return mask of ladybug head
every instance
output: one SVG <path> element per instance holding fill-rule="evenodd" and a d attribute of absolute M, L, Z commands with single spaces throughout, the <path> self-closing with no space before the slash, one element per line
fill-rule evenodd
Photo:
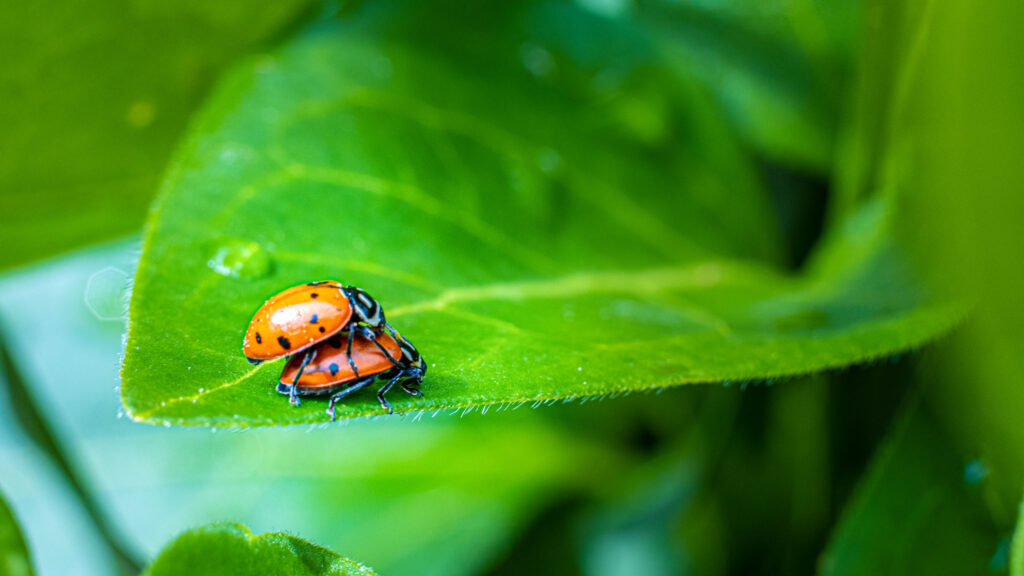
<path fill-rule="evenodd" d="M 383 311 L 379 303 L 375 299 L 362 289 L 355 286 L 347 286 L 344 290 L 353 308 L 355 319 L 375 327 L 383 327 L 386 323 Z"/>

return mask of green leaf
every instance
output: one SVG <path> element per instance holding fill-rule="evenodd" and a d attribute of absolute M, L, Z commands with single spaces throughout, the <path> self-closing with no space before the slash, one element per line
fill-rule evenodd
<path fill-rule="evenodd" d="M 33 574 L 32 566 L 26 545 L 16 520 L 8 507 L 4 498 L 0 494 L 0 572 L 6 576 L 29 576 Z"/>
<path fill-rule="evenodd" d="M 457 417 L 448 412 L 423 417 L 351 422 L 329 427 L 264 428 L 244 431 L 142 426 L 116 416 L 118 355 L 123 345 L 123 321 L 94 313 L 123 302 L 124 283 L 97 281 L 114 273 L 112 267 L 129 269 L 136 256 L 137 238 L 120 243 L 88 249 L 56 261 L 0 277 L 0 324 L 14 364 L 33 380 L 27 388 L 58 444 L 69 452 L 73 472 L 132 557 L 150 559 L 181 530 L 229 518 L 261 530 L 287 529 L 373 566 L 378 572 L 424 576 L 471 576 L 492 564 L 547 503 L 566 494 L 587 495 L 614 487 L 617 476 L 630 467 L 621 445 L 600 434 L 604 427 L 591 420 L 564 426 L 562 420 L 606 410 L 621 416 L 623 407 L 593 403 L 565 406 L 559 411 L 520 409 Z M 10 464 L 19 471 L 9 493 L 20 496 L 27 528 L 61 537 L 32 542 L 40 571 L 48 564 L 60 574 L 68 557 L 95 573 L 112 573 L 116 568 L 95 530 L 71 496 L 53 489 L 64 485 L 46 461 L 31 458 L 29 440 L 0 426 L 0 453 L 13 455 Z M 0 424 L 14 420 L 0 409 Z M 53 362 L 53 350 L 61 350 L 61 362 Z M 86 291 L 88 285 L 107 289 Z"/>
<path fill-rule="evenodd" d="M 997 552 L 1000 535 L 987 513 L 973 479 L 957 456 L 944 432 L 925 405 L 911 405 L 874 461 L 863 482 L 834 534 L 822 561 L 821 574 L 827 576 L 870 574 L 876 575 L 929 574 L 988 574 L 991 557 Z"/>
<path fill-rule="evenodd" d="M 638 17 L 657 33 L 660 40 L 682 65 L 689 66 L 721 103 L 730 121 L 745 142 L 767 158 L 826 174 L 832 168 L 835 131 L 841 106 L 846 104 L 846 91 L 859 21 L 859 3 L 847 0 L 830 2 L 826 10 L 808 0 L 756 2 L 737 0 L 710 3 L 686 0 L 655 1 L 637 4 Z"/>
<path fill-rule="evenodd" d="M 973 302 L 970 328 L 960 333 L 955 346 L 939 358 L 945 421 L 969 444 L 981 446 L 999 487 L 1001 503 L 1017 503 L 1024 474 L 1024 427 L 1019 425 L 1024 408 L 1024 330 L 1024 267 L 1006 264 L 1019 258 L 1022 237 L 1019 214 L 1024 213 L 1024 167 L 1019 161 L 1016 136 L 1024 131 L 1024 117 L 1017 113 L 1017 103 L 1024 99 L 1024 70 L 1017 62 L 1014 52 L 1024 25 L 1024 3 L 1003 0 L 983 3 L 935 3 L 926 48 L 921 56 L 921 73 L 911 92 L 909 109 L 925 121 L 902 133 L 914 151 L 913 170 L 900 206 L 901 236 L 911 247 L 935 288 Z M 1005 511 L 1008 517 L 1016 517 L 1016 509 Z M 985 197 L 985 202 L 971 201 L 971 197 Z"/>
<path fill-rule="evenodd" d="M 284 533 L 267 533 L 256 536 L 241 524 L 218 524 L 192 529 L 182 534 L 166 547 L 144 574 L 149 576 L 208 575 L 222 576 L 259 574 L 274 575 L 375 576 L 375 572 L 369 568 L 329 550 Z"/>
<path fill-rule="evenodd" d="M 850 91 L 849 106 L 840 135 L 833 179 L 834 199 L 829 211 L 836 218 L 854 211 L 872 195 L 905 193 L 907 185 L 907 174 L 914 166 L 910 160 L 918 150 L 908 137 L 920 126 L 922 107 L 911 98 L 920 88 L 921 65 L 928 48 L 944 35 L 933 30 L 933 13 L 939 4 L 930 2 L 869 0 L 864 5 L 857 81 Z M 931 90 L 920 93 L 924 99 L 931 99 L 936 94 Z M 951 79 L 944 60 L 942 74 Z"/>
<path fill-rule="evenodd" d="M 642 38 L 564 6 L 541 5 L 496 19 L 509 27 L 482 28 L 473 15 L 444 22 L 441 48 L 418 38 L 416 29 L 375 28 L 363 19 L 309 31 L 274 58 L 241 69 L 222 87 L 194 131 L 153 213 L 133 291 L 122 391 L 128 414 L 142 422 L 211 426 L 307 423 L 327 420 L 323 402 L 309 401 L 294 409 L 274 389 L 281 361 L 251 367 L 240 354 L 241 337 L 254 311 L 266 298 L 287 286 L 333 277 L 365 288 L 382 302 L 392 323 L 418 345 L 429 365 L 423 398 L 393 396 L 396 411 L 412 412 L 602 396 L 690 383 L 774 378 L 831 368 L 911 349 L 949 327 L 956 317 L 947 306 L 927 306 L 889 241 L 885 206 L 873 205 L 845 224 L 804 275 L 790 278 L 768 265 L 776 250 L 769 212 L 748 164 L 705 99 L 680 78 L 662 69 Z M 382 413 L 374 396 L 366 392 L 339 407 L 339 418 Z M 522 46 L 530 46 L 525 68 L 519 61 Z"/>
<path fill-rule="evenodd" d="M 0 235 L 0 269 L 22 264 L 83 244 L 120 236 L 139 229 L 173 148 L 217 72 L 239 56 L 257 49 L 295 22 L 312 6 L 311 0 L 291 0 L 267 6 L 256 2 L 205 3 L 192 0 L 173 4 L 133 0 L 90 0 L 74 2 L 47 1 L 30 3 L 4 2 L 0 7 L 0 53 L 4 54 L 4 65 L 0 69 L 0 91 L 5 95 L 0 113 Z"/>
<path fill-rule="evenodd" d="M 1010 572 L 1011 576 L 1024 576 L 1024 501 L 1019 506 L 1019 516 L 1016 529 L 1012 540 L 1010 562 Z"/>

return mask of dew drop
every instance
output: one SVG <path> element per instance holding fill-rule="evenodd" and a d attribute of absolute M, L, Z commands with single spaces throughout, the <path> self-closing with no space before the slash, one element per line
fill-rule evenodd
<path fill-rule="evenodd" d="M 127 296 L 129 284 L 129 276 L 127 272 L 114 267 L 106 267 L 92 274 L 87 281 L 84 294 L 84 303 L 94 317 L 102 321 L 123 321 L 127 314 Z"/>
<path fill-rule="evenodd" d="M 144 128 L 152 124 L 156 114 L 155 106 L 152 102 L 144 100 L 133 102 L 126 111 L 125 118 L 130 125 L 135 128 Z"/>
<path fill-rule="evenodd" d="M 963 478 L 964 482 L 970 485 L 975 485 L 979 484 L 988 476 L 989 472 L 988 466 L 986 464 L 982 459 L 976 459 L 965 465 L 963 472 Z"/>
<path fill-rule="evenodd" d="M 537 156 L 537 163 L 539 168 L 546 174 L 552 174 L 558 171 L 562 164 L 562 158 L 554 149 L 546 148 Z"/>
<path fill-rule="evenodd" d="M 222 276 L 247 279 L 254 279 L 268 275 L 272 267 L 271 259 L 265 250 L 258 244 L 248 241 L 233 239 L 222 242 L 216 249 L 206 265 Z"/>
<path fill-rule="evenodd" d="M 653 92 L 649 94 L 634 94 L 622 95 L 618 100 L 618 106 L 613 113 L 625 133 L 638 141 L 648 145 L 657 145 L 662 144 L 671 137 L 673 130 L 671 104 L 659 93 Z"/>
<path fill-rule="evenodd" d="M 556 64 L 554 59 L 549 51 L 543 47 L 532 43 L 525 43 L 520 48 L 520 58 L 524 68 L 536 77 L 540 78 L 549 76 L 556 71 Z"/>

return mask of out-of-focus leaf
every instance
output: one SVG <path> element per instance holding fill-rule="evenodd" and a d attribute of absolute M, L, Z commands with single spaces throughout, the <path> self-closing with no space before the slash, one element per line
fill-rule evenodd
<path fill-rule="evenodd" d="M 1024 98 L 1024 66 L 1018 49 L 1024 26 L 1024 4 L 1001 0 L 981 3 L 931 3 L 931 28 L 921 51 L 920 75 L 909 90 L 910 110 L 914 111 L 914 123 L 904 135 L 915 155 L 900 206 L 901 239 L 914 248 L 915 259 L 935 288 L 974 303 L 970 324 L 936 370 L 942 388 L 937 396 L 947 427 L 989 463 L 999 494 L 1001 522 L 1013 523 L 1024 470 L 1024 428 L 1019 424 L 1024 402 L 1024 267 L 1018 265 L 1024 244 L 1021 216 L 1024 212 L 1024 171 L 1019 152 L 1024 123 L 1019 104 Z"/>
<path fill-rule="evenodd" d="M 145 576 L 178 576 L 186 574 L 193 576 L 215 575 L 220 576 L 243 575 L 247 576 L 255 574 L 290 576 L 375 576 L 375 572 L 369 568 L 329 550 L 288 534 L 280 533 L 253 534 L 245 526 L 238 524 L 216 524 L 190 530 L 180 535 L 164 549 L 145 572 Z"/>
<path fill-rule="evenodd" d="M 655 32 L 677 64 L 689 67 L 722 104 L 732 124 L 747 143 L 767 158 L 824 174 L 832 169 L 836 130 L 846 97 L 858 31 L 859 3 L 845 0 L 823 5 L 807 1 L 750 2 L 742 0 L 709 3 L 689 0 L 638 2 L 637 16 Z"/>
<path fill-rule="evenodd" d="M 720 465 L 723 453 L 735 431 L 735 422 L 743 396 L 739 390 L 707 390 L 696 410 L 686 414 L 688 422 L 676 425 L 682 428 L 674 443 L 627 472 L 617 489 L 605 495 L 603 499 L 590 505 L 583 515 L 579 552 L 580 573 L 584 576 L 605 576 L 628 573 L 656 576 L 687 573 L 712 574 L 726 573 L 725 540 L 718 511 L 705 490 Z"/>
<path fill-rule="evenodd" d="M 923 56 L 930 45 L 945 36 L 933 32 L 933 9 L 938 3 L 912 0 L 904 1 L 868 0 L 862 9 L 863 41 L 859 43 L 860 56 L 857 68 L 858 78 L 851 89 L 845 121 L 840 131 L 833 183 L 833 198 L 830 209 L 834 221 L 855 211 L 872 196 L 877 194 L 890 195 L 905 191 L 907 175 L 911 167 L 913 147 L 908 136 L 917 120 L 916 106 L 912 97 L 921 74 Z M 933 98 L 935 94 L 928 93 L 926 98 Z"/>
<path fill-rule="evenodd" d="M 946 306 L 928 306 L 889 240 L 885 206 L 875 204 L 844 223 L 801 278 L 790 278 L 752 259 L 772 253 L 769 215 L 744 163 L 706 103 L 660 69 L 640 38 L 562 7 L 542 5 L 499 16 L 503 26 L 482 27 L 472 13 L 446 22 L 445 39 L 471 42 L 460 49 L 417 46 L 413 30 L 379 31 L 361 20 L 308 32 L 276 57 L 241 69 L 223 86 L 194 132 L 153 214 L 133 294 L 122 393 L 130 417 L 143 422 L 219 426 L 307 423 L 327 420 L 323 402 L 307 401 L 295 409 L 273 390 L 281 362 L 251 367 L 240 354 L 241 337 L 254 311 L 268 296 L 290 285 L 331 277 L 364 287 L 382 301 L 391 322 L 420 347 L 430 367 L 422 398 L 393 397 L 396 410 L 406 412 L 587 397 L 690 383 L 770 378 L 832 368 L 913 348 L 946 329 L 955 319 Z M 339 418 L 383 412 L 368 392 L 338 407 Z M 477 36 L 512 40 L 475 46 Z M 519 55 L 525 45 L 531 52 L 524 68 Z"/>
<path fill-rule="evenodd" d="M 1011 576 L 1024 576 L 1024 502 L 1019 505 L 1019 516 L 1016 529 L 1013 537 L 1012 544 L 1010 562 L 1010 572 Z"/>
<path fill-rule="evenodd" d="M 119 236 L 139 229 L 171 151 L 189 118 L 219 68 L 275 37 L 312 7 L 311 0 L 293 0 L 269 4 L 254 2 L 154 2 L 150 0 L 90 0 L 66 2 L 4 2 L 0 7 L 0 90 L 4 95 L 0 116 L 0 210 L 0 269 L 24 263 L 87 243 Z"/>
<path fill-rule="evenodd" d="M 33 572 L 29 554 L 19 527 L 5 500 L 0 494 L 0 572 L 6 576 L 31 576 Z M 10 469 L 5 472 L 10 474 Z"/>
<path fill-rule="evenodd" d="M 33 566 L 37 574 L 117 574 L 119 567 L 116 559 L 79 500 L 73 488 L 67 484 L 63 472 L 20 426 L 14 399 L 7 393 L 7 374 L 0 370 L 0 459 L 5 473 L 0 474 L 0 486 L 17 513 L 21 530 L 26 540 L 32 544 Z"/>
<path fill-rule="evenodd" d="M 990 559 L 997 550 L 1000 535 L 987 515 L 978 494 L 965 479 L 964 466 L 942 430 L 924 405 L 914 405 L 908 409 L 875 459 L 852 503 L 847 509 L 822 560 L 820 573 L 824 576 L 930 574 L 989 574 Z"/>
<path fill-rule="evenodd" d="M 28 390 L 28 385 L 10 354 L 5 335 L 0 332 L 0 374 L 6 382 L 0 381 L 5 384 L 16 424 L 19 428 L 37 449 L 48 457 L 49 462 L 59 471 L 63 481 L 69 487 L 89 516 L 93 523 L 89 530 L 99 534 L 108 546 L 109 550 L 117 559 L 120 575 L 134 576 L 140 572 L 142 567 L 123 548 L 116 534 L 78 479 L 66 455 L 45 423 L 44 418 Z"/>
<path fill-rule="evenodd" d="M 630 462 L 613 442 L 597 440 L 594 427 L 564 427 L 528 406 L 486 415 L 426 414 L 421 418 L 395 418 L 380 422 L 355 421 L 325 429 L 301 428 L 236 431 L 141 426 L 117 415 L 116 385 L 123 326 L 121 320 L 102 320 L 94 311 L 115 307 L 124 295 L 112 281 L 107 292 L 92 290 L 106 276 L 131 269 L 136 247 L 132 242 L 75 253 L 59 261 L 13 273 L 0 281 L 0 314 L 11 355 L 24 374 L 33 374 L 32 395 L 57 441 L 72 458 L 72 466 L 134 557 L 151 558 L 176 534 L 189 527 L 232 518 L 258 531 L 292 531 L 369 564 L 382 573 L 452 576 L 475 575 L 496 558 L 546 503 L 565 494 L 588 494 L 614 485 L 614 479 Z M 3 461 L 18 464 L 19 475 L 7 492 L 35 500 L 26 534 L 62 534 L 48 522 L 63 502 L 39 492 L 48 479 L 20 454 L 26 443 L 0 436 Z M 75 552 L 64 539 L 37 538 L 34 550 L 41 561 L 58 567 L 61 555 Z M 88 522 L 75 522 L 72 537 L 90 536 Z M 53 350 L 61 350 L 61 362 L 53 362 Z"/>

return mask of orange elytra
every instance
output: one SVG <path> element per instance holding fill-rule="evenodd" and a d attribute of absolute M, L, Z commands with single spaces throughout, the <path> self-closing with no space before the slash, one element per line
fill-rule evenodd
<path fill-rule="evenodd" d="M 250 362 L 257 363 L 297 353 L 314 345 L 349 327 L 353 322 L 364 322 L 379 330 L 387 326 L 380 305 L 361 289 L 351 286 L 347 287 L 336 281 L 322 281 L 295 286 L 279 293 L 267 300 L 256 312 L 248 327 L 243 342 L 243 353 Z"/>
<path fill-rule="evenodd" d="M 402 352 L 398 344 L 390 335 L 382 334 L 375 339 L 386 350 L 393 360 L 389 360 L 387 356 L 363 335 L 357 334 L 354 339 L 351 356 L 358 370 L 357 375 L 349 365 L 344 340 L 340 335 L 328 339 L 313 349 L 313 356 L 307 365 L 297 383 L 299 396 L 325 394 L 352 380 L 378 374 L 391 369 L 402 356 Z M 285 366 L 279 381 L 289 389 L 297 376 L 299 367 L 303 360 L 301 356 L 293 356 Z"/>
<path fill-rule="evenodd" d="M 408 340 L 396 332 L 394 337 L 387 334 L 367 335 L 360 332 L 352 340 L 351 353 L 343 343 L 347 338 L 347 334 L 336 335 L 317 345 L 304 355 L 292 357 L 286 365 L 280 377 L 277 391 L 291 397 L 324 395 L 333 393 L 327 411 L 333 421 L 335 417 L 335 404 L 343 398 L 371 384 L 379 378 L 388 380 L 378 392 L 377 397 L 382 407 L 392 414 L 393 410 L 385 395 L 395 384 L 399 384 L 407 393 L 420 397 L 423 393 L 417 388 L 426 372 L 426 365 L 416 349 Z"/>

